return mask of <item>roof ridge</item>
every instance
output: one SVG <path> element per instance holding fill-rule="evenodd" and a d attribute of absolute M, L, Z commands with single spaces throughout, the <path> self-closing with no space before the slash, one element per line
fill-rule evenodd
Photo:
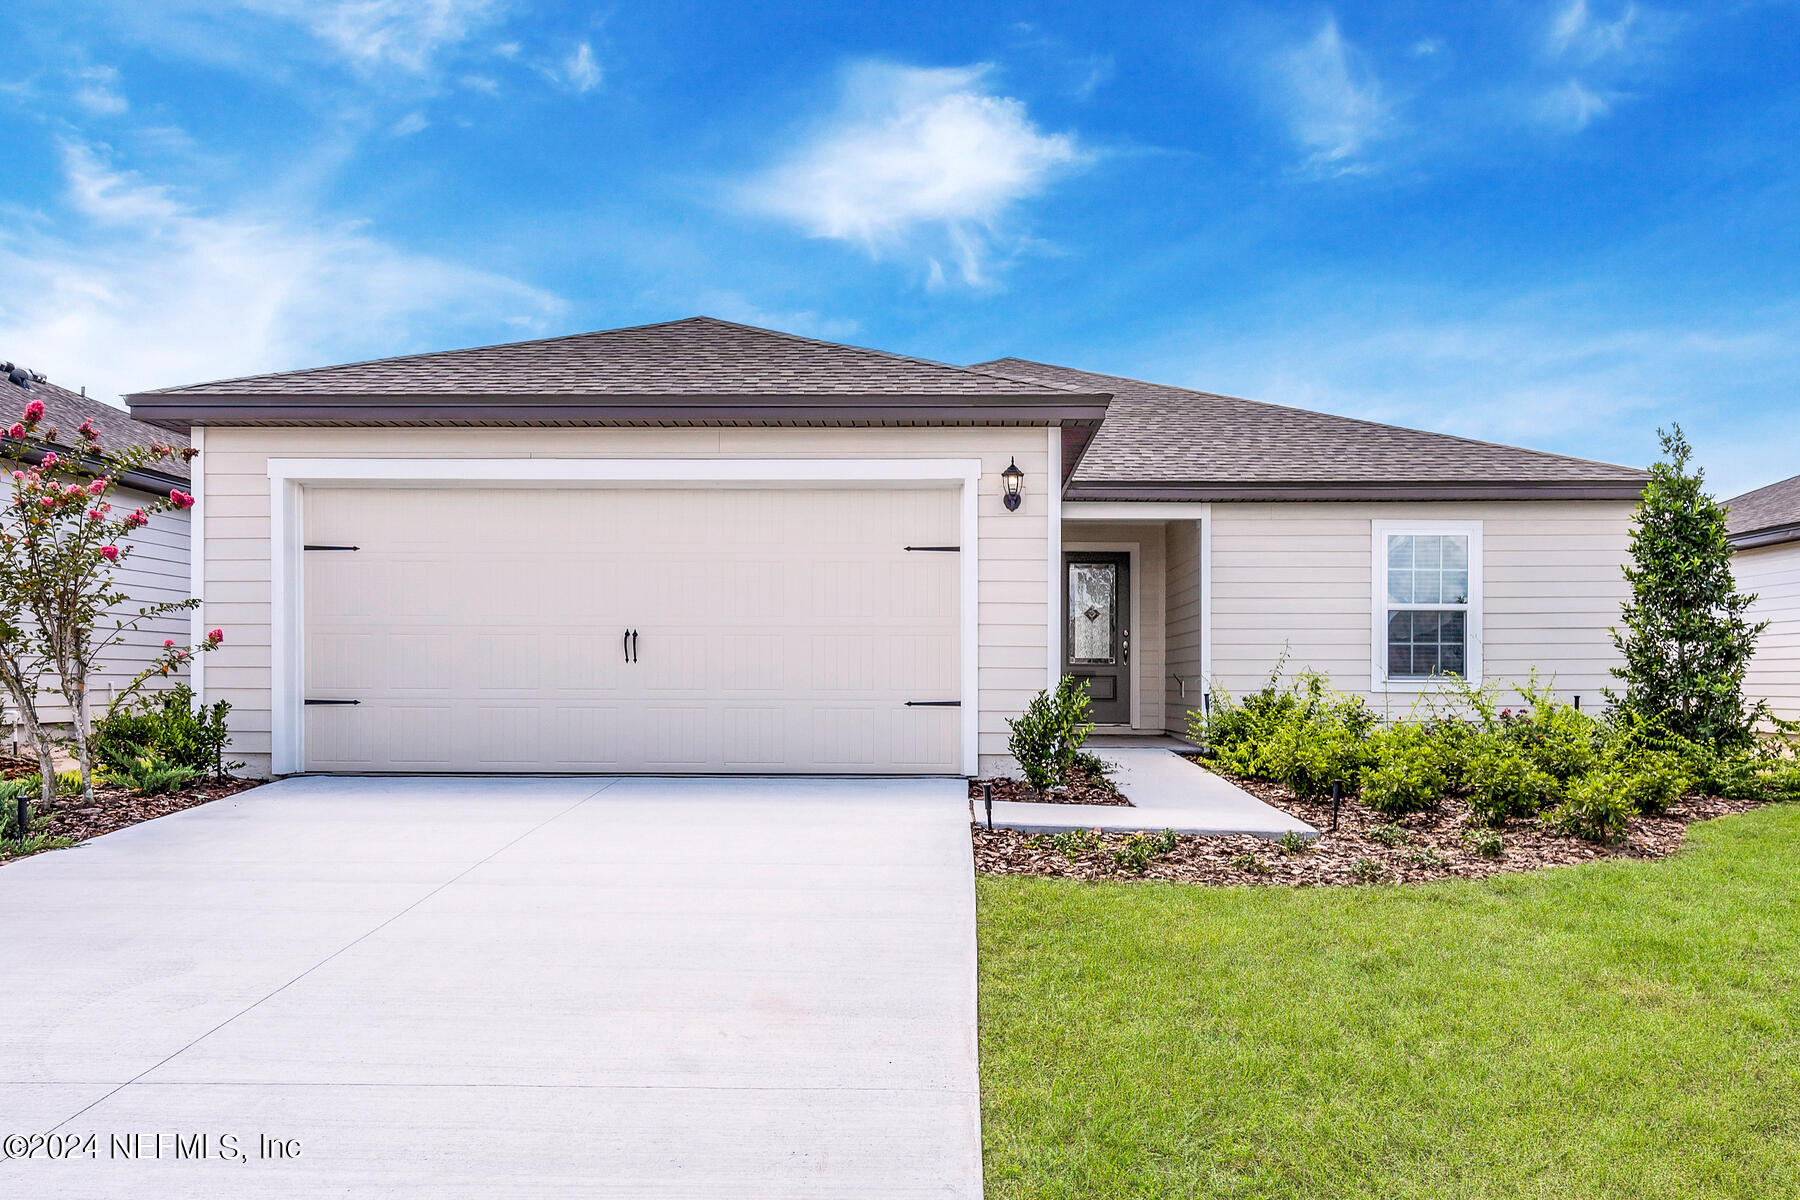
<path fill-rule="evenodd" d="M 1396 431 L 1444 439 L 1471 446 L 1530 454 L 1572 463 L 1643 472 L 1642 468 L 1528 447 L 1468 437 L 1463 435 L 1399 425 L 1315 409 L 1155 382 L 1012 357 L 976 365 L 985 367 L 1004 362 L 1016 362 L 1028 367 L 1037 367 L 1069 372 L 1092 378 L 1186 393 L 1190 395 L 1234 402 L 1348 422 L 1376 430 Z"/>

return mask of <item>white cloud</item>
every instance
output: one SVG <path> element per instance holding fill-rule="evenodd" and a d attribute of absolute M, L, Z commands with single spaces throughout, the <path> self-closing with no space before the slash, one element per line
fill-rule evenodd
<path fill-rule="evenodd" d="M 358 67 L 371 70 L 390 67 L 421 73 L 431 67 L 442 52 L 463 43 L 474 33 L 495 23 L 502 16 L 503 0 L 239 0 L 248 10 L 296 22 Z"/>
<path fill-rule="evenodd" d="M 1554 16 L 1549 29 L 1547 45 L 1552 55 L 1589 62 L 1626 53 L 1630 46 L 1633 33 L 1639 23 L 1640 13 L 1636 3 L 1626 3 L 1611 20 L 1596 19 L 1586 0 L 1572 0 Z"/>
<path fill-rule="evenodd" d="M 92 115 L 109 116 L 121 114 L 128 110 L 129 104 L 117 89 L 119 74 L 115 68 L 101 66 L 81 69 L 74 73 L 77 85 L 72 97 L 78 105 Z"/>
<path fill-rule="evenodd" d="M 578 92 L 585 93 L 600 85 L 604 74 L 595 59 L 590 43 L 582 42 L 564 63 L 563 78 Z"/>
<path fill-rule="evenodd" d="M 1537 116 L 1547 124 L 1571 132 L 1579 132 L 1595 120 L 1609 112 L 1614 102 L 1614 96 L 1594 91 L 1577 79 L 1570 79 L 1564 84 L 1542 94 L 1538 101 Z"/>
<path fill-rule="evenodd" d="M 415 110 L 400 118 L 390 129 L 391 135 L 397 137 L 406 137 L 420 132 L 429 127 L 430 122 L 423 112 Z"/>
<path fill-rule="evenodd" d="M 839 109 L 790 157 L 745 189 L 750 206 L 794 222 L 812 236 L 856 243 L 877 254 L 905 249 L 923 254 L 934 283 L 944 280 L 946 260 L 967 284 L 983 283 L 993 254 L 1018 240 L 1007 232 L 1007 221 L 1020 202 L 1042 191 L 1055 173 L 1079 163 L 1084 156 L 1071 135 L 1041 132 L 1020 100 L 996 95 L 987 87 L 988 66 L 928 69 L 866 63 L 851 72 Z"/>
<path fill-rule="evenodd" d="M 1314 38 L 1277 56 L 1273 69 L 1281 90 L 1277 101 L 1286 113 L 1292 135 L 1309 153 L 1310 167 L 1338 175 L 1364 169 L 1360 157 L 1369 144 L 1383 137 L 1392 125 L 1392 113 L 1378 80 L 1355 47 L 1343 38 L 1335 18 L 1329 15 Z"/>
<path fill-rule="evenodd" d="M 88 147 L 76 145 L 65 152 L 69 208 L 54 219 L 9 220 L 0 236 L 0 268 L 11 283 L 0 301 L 0 342 L 6 356 L 43 371 L 54 381 L 107 396 L 156 386 L 398 352 L 429 331 L 434 347 L 458 328 L 485 334 L 498 322 L 517 324 L 520 336 L 530 336 L 558 306 L 553 296 L 479 269 L 393 248 L 354 223 L 334 223 L 311 214 L 198 210 L 168 189 L 114 168 Z"/>

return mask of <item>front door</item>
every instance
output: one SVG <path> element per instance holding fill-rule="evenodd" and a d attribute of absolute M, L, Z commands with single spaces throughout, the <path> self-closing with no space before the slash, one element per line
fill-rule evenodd
<path fill-rule="evenodd" d="M 1091 719 L 1098 724 L 1131 724 L 1130 653 L 1130 594 L 1129 555 L 1125 553 L 1071 552 L 1065 554 L 1064 612 L 1065 620 L 1064 673 L 1087 682 L 1091 704 Z"/>

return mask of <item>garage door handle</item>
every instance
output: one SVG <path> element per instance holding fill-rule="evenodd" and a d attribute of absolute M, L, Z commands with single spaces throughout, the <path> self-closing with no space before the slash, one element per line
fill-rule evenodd
<path fill-rule="evenodd" d="M 308 698 L 304 700 L 304 704 L 309 706 L 316 705 L 328 705 L 332 706 L 347 705 L 358 705 L 362 702 L 357 699 L 320 699 Z"/>
<path fill-rule="evenodd" d="M 915 700 L 904 701 L 906 707 L 960 707 L 960 700 L 921 701 Z"/>
<path fill-rule="evenodd" d="M 631 661 L 635 664 L 638 660 L 638 631 L 632 630 L 630 635 L 631 639 Z"/>
<path fill-rule="evenodd" d="M 630 663 L 631 659 L 630 652 L 631 630 L 625 629 L 622 635 L 622 651 L 625 663 Z"/>

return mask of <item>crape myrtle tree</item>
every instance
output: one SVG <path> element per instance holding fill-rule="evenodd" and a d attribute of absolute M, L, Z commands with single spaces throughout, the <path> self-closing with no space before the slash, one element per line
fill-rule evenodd
<path fill-rule="evenodd" d="M 90 422 L 82 422 L 74 443 L 79 450 L 59 452 L 56 428 L 40 426 L 45 414 L 43 402 L 31 399 L 18 421 L 5 430 L 0 456 L 18 465 L 9 472 L 10 502 L 0 509 L 0 680 L 39 759 L 44 807 L 55 803 L 54 739 L 39 716 L 38 701 L 54 689 L 68 706 L 84 798 L 92 799 L 91 716 L 87 702 L 88 679 L 99 657 L 124 635 L 154 619 L 196 606 L 194 598 L 127 609 L 131 597 L 116 583 L 117 572 L 134 551 L 130 540 L 156 513 L 192 506 L 194 497 L 178 489 L 140 505 L 116 508 L 110 499 L 125 473 L 194 453 L 159 444 L 108 451 Z M 194 654 L 216 648 L 224 638 L 215 629 L 196 647 L 166 641 L 151 664 L 124 687 L 127 696 L 152 678 L 169 674 Z"/>
<path fill-rule="evenodd" d="M 1634 518 L 1630 564 L 1624 571 L 1633 592 L 1612 635 L 1624 662 L 1612 671 L 1626 686 L 1622 697 L 1608 691 L 1609 698 L 1629 714 L 1661 723 L 1670 733 L 1725 748 L 1747 745 L 1764 706 L 1747 707 L 1741 685 L 1758 636 L 1767 623 L 1750 623 L 1744 614 L 1756 597 L 1738 592 L 1731 569 L 1732 550 L 1727 537 L 1726 510 L 1704 492 L 1704 471 L 1689 466 L 1693 450 L 1677 425 L 1670 431 L 1659 431 L 1664 459 L 1655 464 Z"/>

